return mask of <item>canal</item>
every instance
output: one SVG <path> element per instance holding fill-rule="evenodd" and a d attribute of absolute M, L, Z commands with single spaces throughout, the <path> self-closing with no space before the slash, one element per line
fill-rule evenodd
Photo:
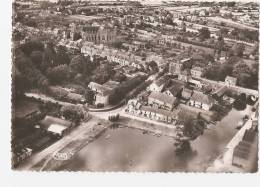
<path fill-rule="evenodd" d="M 80 171 L 155 171 L 159 172 L 176 171 L 196 171 L 204 172 L 207 168 L 222 151 L 235 134 L 237 132 L 236 127 L 239 120 L 250 110 L 250 106 L 244 111 L 237 111 L 233 109 L 228 115 L 219 122 L 216 126 L 212 125 L 209 129 L 205 130 L 204 134 L 191 143 L 193 151 L 191 153 L 181 156 L 175 156 L 174 140 L 171 138 L 163 136 L 159 137 L 149 134 L 143 134 L 141 130 L 126 128 L 110 129 L 105 132 L 96 140 L 86 146 L 78 152 L 68 164 L 61 167 L 57 170 Z"/>

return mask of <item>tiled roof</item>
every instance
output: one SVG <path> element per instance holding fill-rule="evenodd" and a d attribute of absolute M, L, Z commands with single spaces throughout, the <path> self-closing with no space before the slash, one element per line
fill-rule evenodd
<path fill-rule="evenodd" d="M 117 86 L 121 83 L 114 81 L 108 81 L 102 85 L 105 86 L 111 89 L 113 89 L 117 87 L 119 87 Z"/>
<path fill-rule="evenodd" d="M 149 97 L 150 98 L 163 102 L 168 104 L 173 105 L 176 100 L 176 99 L 175 97 L 169 96 L 159 92 L 152 92 Z"/>
<path fill-rule="evenodd" d="M 166 83 L 166 81 L 167 77 L 165 76 L 163 76 L 161 77 L 155 81 L 155 84 L 159 87 L 164 84 Z"/>
<path fill-rule="evenodd" d="M 180 92 L 183 88 L 183 86 L 181 85 L 177 85 L 177 84 L 172 86 L 167 90 L 171 92 L 173 96 L 176 96 L 179 92 L 180 94 Z"/>
<path fill-rule="evenodd" d="M 105 96 L 106 95 L 110 94 L 112 89 L 111 89 L 107 87 L 94 82 L 90 82 L 89 85 L 89 87 L 95 88 L 99 93 Z"/>
<path fill-rule="evenodd" d="M 214 101 L 212 97 L 202 93 L 202 92 L 195 91 L 192 96 L 191 99 L 191 100 L 199 102 L 206 104 L 212 104 Z"/>
<path fill-rule="evenodd" d="M 191 96 L 193 92 L 192 90 L 185 88 L 184 88 L 182 92 L 182 95 L 186 97 L 191 97 Z"/>
<path fill-rule="evenodd" d="M 56 124 L 61 125 L 66 127 L 70 127 L 72 124 L 72 122 L 58 118 L 51 116 L 47 116 L 38 123 L 40 124 L 42 128 L 48 129 L 52 124 Z"/>

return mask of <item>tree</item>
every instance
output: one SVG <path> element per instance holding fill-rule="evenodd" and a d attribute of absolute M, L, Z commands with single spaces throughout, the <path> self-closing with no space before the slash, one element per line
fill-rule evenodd
<path fill-rule="evenodd" d="M 65 64 L 69 64 L 70 62 L 70 58 L 65 47 L 61 46 L 58 46 L 57 49 L 56 57 L 55 59 L 55 63 L 56 65 Z"/>
<path fill-rule="evenodd" d="M 122 73 L 120 72 L 116 72 L 116 73 L 113 78 L 114 81 L 121 82 L 125 81 L 127 77 Z"/>
<path fill-rule="evenodd" d="M 48 68 L 53 67 L 55 66 L 55 60 L 56 54 L 52 44 L 46 44 L 46 46 L 43 52 L 43 55 L 42 60 L 43 58 L 41 65 L 41 69 L 44 73 Z"/>
<path fill-rule="evenodd" d="M 88 89 L 86 89 L 85 94 L 86 101 L 88 104 L 92 104 L 94 99 L 94 92 L 92 90 Z"/>
<path fill-rule="evenodd" d="M 215 45 L 215 50 L 218 55 L 219 55 L 222 53 L 220 52 L 225 50 L 224 46 L 225 48 L 225 45 L 224 40 L 222 36 L 219 36 L 218 39 L 217 43 Z"/>
<path fill-rule="evenodd" d="M 82 106 L 74 105 L 65 105 L 67 106 L 63 106 L 61 109 L 62 116 L 66 119 L 74 122 L 77 124 L 79 124 L 79 122 L 85 118 L 85 113 L 86 113 L 83 107 Z"/>
<path fill-rule="evenodd" d="M 152 61 L 148 63 L 148 68 L 152 70 L 154 72 L 158 72 L 159 70 L 159 68 L 156 62 L 154 61 Z"/>
<path fill-rule="evenodd" d="M 191 151 L 190 141 L 193 140 L 194 140 L 201 135 L 202 135 L 206 126 L 205 124 L 205 120 L 202 118 L 200 113 L 199 112 L 196 118 L 184 112 L 180 112 L 179 114 L 179 118 L 180 124 L 178 124 L 176 128 L 177 130 L 177 136 L 175 140 L 176 141 L 175 144 L 176 148 L 175 152 L 179 155 L 186 152 Z"/>
<path fill-rule="evenodd" d="M 42 51 L 33 51 L 30 55 L 31 60 L 36 67 L 39 68 L 41 67 L 42 62 L 43 58 L 43 54 Z"/>
<path fill-rule="evenodd" d="M 72 70 L 73 71 L 77 73 L 81 73 L 82 75 L 86 75 L 90 73 L 92 69 L 91 63 L 89 58 L 86 58 L 82 55 L 78 55 L 74 57 L 73 57 L 70 63 L 70 65 L 69 65 Z"/>
<path fill-rule="evenodd" d="M 68 80 L 68 79 L 70 75 L 70 70 L 68 66 L 69 65 L 64 64 L 63 65 L 59 65 L 53 68 L 49 68 L 47 71 L 47 76 L 51 82 L 56 84 L 57 83 L 61 83 L 67 80 Z"/>
<path fill-rule="evenodd" d="M 244 110 L 246 107 L 247 102 L 246 98 L 246 94 L 244 93 L 243 93 L 239 95 L 233 104 L 233 107 L 238 110 Z"/>
<path fill-rule="evenodd" d="M 199 36 L 202 41 L 204 41 L 206 39 L 210 38 L 210 32 L 208 28 L 206 27 L 202 27 L 199 31 Z"/>
<path fill-rule="evenodd" d="M 240 77 L 238 76 L 242 73 L 250 74 L 251 71 L 249 66 L 242 60 L 243 61 L 241 61 L 235 65 L 233 70 L 232 75 L 235 77 Z"/>
<path fill-rule="evenodd" d="M 109 101 L 110 104 L 116 104 L 122 100 L 124 98 L 125 98 L 128 93 L 129 92 L 135 88 L 145 80 L 145 77 L 143 76 L 138 76 L 126 81 L 121 84 L 116 88 L 114 89 L 113 93 L 110 94 Z"/>
<path fill-rule="evenodd" d="M 51 86 L 48 88 L 48 93 L 53 97 L 59 100 L 61 100 L 65 99 L 69 92 L 59 87 Z"/>
<path fill-rule="evenodd" d="M 240 44 L 236 44 L 232 47 L 233 53 L 234 55 L 239 57 L 243 57 L 243 54 L 245 49 L 245 45 L 242 43 L 238 43 Z"/>
<path fill-rule="evenodd" d="M 36 40 L 31 40 L 33 41 L 30 41 L 26 43 L 21 45 L 20 50 L 27 56 L 31 56 L 29 55 L 33 52 L 31 51 L 43 51 L 44 47 L 44 45 L 40 42 Z"/>
<path fill-rule="evenodd" d="M 98 83 L 100 84 L 104 84 L 106 82 L 113 76 L 114 72 L 112 68 L 109 64 L 104 64 L 100 65 L 93 73 L 93 76 L 92 77 L 93 81 Z"/>
<path fill-rule="evenodd" d="M 30 87 L 36 88 L 36 87 L 44 89 L 48 87 L 49 83 L 46 77 L 35 67 L 30 58 L 25 55 L 22 51 L 18 50 L 14 53 L 14 64 L 17 69 L 26 80 L 28 81 L 28 85 L 32 86 Z"/>

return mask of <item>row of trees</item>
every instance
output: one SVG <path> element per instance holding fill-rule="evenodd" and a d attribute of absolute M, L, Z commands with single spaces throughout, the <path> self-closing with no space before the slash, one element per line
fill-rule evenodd
<path fill-rule="evenodd" d="M 251 67 L 245 62 L 241 59 L 237 57 L 231 57 L 225 64 L 216 63 L 209 67 L 205 68 L 203 75 L 205 77 L 211 80 L 221 81 L 225 81 L 226 76 L 232 76 L 237 78 L 237 85 L 244 87 L 253 89 L 257 89 L 258 87 L 258 63 L 255 63 L 251 65 Z"/>
<path fill-rule="evenodd" d="M 180 112 L 179 114 L 179 118 L 180 122 L 176 127 L 177 132 L 177 136 L 175 140 L 176 141 L 175 144 L 176 150 L 175 150 L 177 155 L 181 155 L 183 154 L 191 151 L 190 141 L 192 141 L 194 140 L 204 133 L 204 129 L 206 128 L 205 120 L 202 118 L 200 113 L 198 113 L 197 117 L 194 118 L 194 117 L 184 112 Z"/>
<path fill-rule="evenodd" d="M 76 125 L 78 125 L 80 121 L 84 120 L 87 116 L 87 113 L 82 106 L 76 105 L 66 105 L 61 108 L 61 113 L 63 117 L 67 120 L 73 121 Z"/>
<path fill-rule="evenodd" d="M 124 82 L 117 87 L 110 96 L 109 101 L 110 104 L 116 104 L 122 100 L 129 92 L 135 88 L 147 78 L 144 76 L 138 76 Z"/>

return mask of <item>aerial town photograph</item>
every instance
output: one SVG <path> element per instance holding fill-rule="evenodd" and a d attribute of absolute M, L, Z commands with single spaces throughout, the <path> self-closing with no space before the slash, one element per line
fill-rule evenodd
<path fill-rule="evenodd" d="M 254 0 L 236 1 L 203 1 L 187 0 L 183 1 L 161 0 L 14 0 L 12 4 L 12 122 L 11 155 L 12 171 L 53 171 L 130 172 L 194 172 L 217 173 L 254 173 L 258 171 L 258 114 L 259 100 L 258 93 L 259 55 L 259 2 Z"/>

